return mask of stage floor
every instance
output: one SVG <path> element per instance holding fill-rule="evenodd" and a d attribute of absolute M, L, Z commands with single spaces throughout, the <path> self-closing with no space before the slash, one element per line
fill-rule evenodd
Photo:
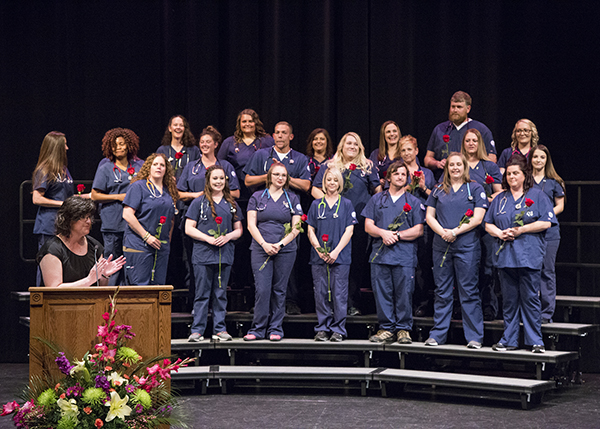
<path fill-rule="evenodd" d="M 232 394 L 222 395 L 218 387 L 210 387 L 206 396 L 196 393 L 189 383 L 173 384 L 181 390 L 181 412 L 186 415 L 192 428 L 362 428 L 366 427 L 413 428 L 503 428 L 507 427 L 524 428 L 599 428 L 598 411 L 600 404 L 600 374 L 583 374 L 583 385 L 572 385 L 546 394 L 542 405 L 523 412 L 517 403 L 492 400 L 441 397 L 433 398 L 431 393 L 405 393 L 401 396 L 382 398 L 377 391 L 370 390 L 368 397 L 362 397 L 355 384 L 346 389 L 327 384 L 319 388 L 302 387 L 290 384 L 286 388 L 276 387 L 236 387 Z M 0 369 L 0 404 L 17 399 L 28 377 L 28 364 L 1 364 Z M 11 428 L 12 419 L 0 416 L 0 428 Z"/>

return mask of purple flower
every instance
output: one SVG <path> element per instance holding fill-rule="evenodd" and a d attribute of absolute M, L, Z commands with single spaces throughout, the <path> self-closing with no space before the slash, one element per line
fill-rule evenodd
<path fill-rule="evenodd" d="M 108 380 L 105 376 L 101 375 L 97 375 L 95 378 L 95 387 L 97 388 L 101 388 L 107 392 L 110 388 L 110 384 Z"/>
<path fill-rule="evenodd" d="M 65 356 L 63 352 L 59 352 L 59 356 L 55 360 L 61 372 L 67 375 L 71 374 L 70 373 L 70 371 L 74 366 L 75 365 L 71 365 L 69 361 Z"/>
<path fill-rule="evenodd" d="M 135 412 L 139 414 L 143 412 L 143 407 L 142 405 L 138 403 L 135 407 Z"/>
<path fill-rule="evenodd" d="M 76 385 L 71 387 L 67 388 L 66 392 L 66 396 L 81 396 L 82 392 L 83 394 L 84 389 L 78 382 Z"/>
<path fill-rule="evenodd" d="M 134 392 L 137 388 L 136 386 L 128 384 L 125 388 L 125 390 L 129 393 L 130 393 Z"/>

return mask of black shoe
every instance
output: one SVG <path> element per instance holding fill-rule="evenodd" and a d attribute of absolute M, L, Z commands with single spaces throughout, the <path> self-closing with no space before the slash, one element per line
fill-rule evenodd
<path fill-rule="evenodd" d="M 543 318 L 542 319 L 541 323 L 544 324 L 546 324 L 553 323 L 551 319 Z"/>
<path fill-rule="evenodd" d="M 497 343 L 492 346 L 492 349 L 495 351 L 511 351 L 518 350 L 518 347 L 514 346 L 507 346 L 501 343 Z"/>
<path fill-rule="evenodd" d="M 295 303 L 294 302 L 290 302 L 286 304 L 286 313 L 289 315 L 299 315 L 301 314 L 301 310 L 299 306 Z"/>
<path fill-rule="evenodd" d="M 333 342 L 341 342 L 343 341 L 343 337 L 341 334 L 337 333 L 333 333 L 330 338 L 330 341 Z"/>
<path fill-rule="evenodd" d="M 329 339 L 327 332 L 323 331 L 318 331 L 314 338 L 315 341 L 328 341 Z"/>
<path fill-rule="evenodd" d="M 347 311 L 347 315 L 350 316 L 359 316 L 362 314 L 361 312 L 358 308 L 354 307 L 349 307 Z"/>
<path fill-rule="evenodd" d="M 532 352 L 535 353 L 545 353 L 545 347 L 542 345 L 533 345 L 532 348 Z"/>
<path fill-rule="evenodd" d="M 484 320 L 485 321 L 491 321 L 495 320 L 495 313 L 492 308 L 489 308 L 489 307 L 485 309 L 483 314 Z"/>

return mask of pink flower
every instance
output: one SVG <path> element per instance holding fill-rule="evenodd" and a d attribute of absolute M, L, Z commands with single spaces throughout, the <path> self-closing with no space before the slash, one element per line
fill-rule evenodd
<path fill-rule="evenodd" d="M 0 416 L 4 416 L 10 414 L 16 410 L 20 409 L 19 408 L 19 404 L 15 401 L 7 403 L 3 406 L 3 410 Z"/>
<path fill-rule="evenodd" d="M 99 325 L 101 326 L 98 326 L 98 332 L 97 336 L 105 338 L 107 334 L 108 336 L 108 326 L 103 325 Z"/>
<path fill-rule="evenodd" d="M 151 375 L 156 373 L 160 368 L 158 364 L 153 365 L 155 366 L 149 367 L 147 369 L 149 374 Z"/>

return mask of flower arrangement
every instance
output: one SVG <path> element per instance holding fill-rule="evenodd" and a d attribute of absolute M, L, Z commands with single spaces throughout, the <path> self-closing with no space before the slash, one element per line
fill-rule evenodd
<path fill-rule="evenodd" d="M 515 215 L 515 218 L 513 222 L 516 226 L 524 226 L 523 218 L 527 209 L 527 208 L 531 207 L 534 203 L 534 201 L 528 198 L 525 198 L 525 203 L 526 209 L 523 210 Z M 503 241 L 496 253 L 497 256 L 504 247 L 505 247 L 506 241 Z M 518 209 L 521 206 L 517 206 Z"/>
<path fill-rule="evenodd" d="M 398 215 L 397 215 L 392 223 L 388 225 L 388 230 L 392 231 L 396 231 L 406 222 L 408 214 L 413 208 L 407 202 L 403 207 L 403 211 Z M 380 253 L 384 245 L 383 240 L 375 255 L 370 262 L 372 263 L 375 259 Z M 403 215 L 405 219 L 401 221 Z"/>
<path fill-rule="evenodd" d="M 323 242 L 323 246 L 316 249 L 318 252 L 323 254 L 327 256 L 328 255 L 331 248 L 327 246 L 327 244 L 329 240 L 329 235 L 327 234 L 323 234 L 321 238 L 322 242 Z M 326 264 L 327 273 L 328 279 L 328 301 L 331 302 L 331 297 L 330 276 L 330 271 L 329 264 Z"/>
<path fill-rule="evenodd" d="M 221 232 L 220 227 L 221 223 L 222 225 L 223 220 L 221 216 L 217 216 L 216 218 L 215 216 L 215 222 L 217 225 L 217 232 L 213 229 L 208 230 L 209 235 L 210 234 L 216 239 L 227 234 L 227 230 L 226 228 L 224 232 Z M 222 286 L 221 281 L 221 249 L 219 246 L 219 273 L 218 277 L 219 283 L 219 288 L 223 287 Z"/>
<path fill-rule="evenodd" d="M 12 415 L 15 427 L 30 429 L 54 428 L 61 429 L 84 428 L 131 428 L 136 429 L 153 428 L 163 424 L 185 425 L 171 416 L 171 412 L 177 403 L 165 385 L 165 380 L 170 377 L 170 372 L 188 364 L 192 359 L 172 361 L 160 357 L 144 362 L 135 350 L 126 346 L 127 341 L 135 336 L 128 325 L 115 324 L 117 290 L 110 299 L 109 311 L 103 315 L 104 323 L 98 326 L 97 335 L 101 340 L 92 351 L 88 351 L 81 361 L 70 361 L 63 352 L 58 352 L 55 361 L 64 378 L 59 379 L 48 376 L 46 380 L 32 378 L 22 397 L 26 402 L 22 405 L 14 401 L 4 404 L 1 416 Z"/>
<path fill-rule="evenodd" d="M 163 226 L 166 221 L 166 217 L 164 216 L 160 216 L 158 225 L 156 231 L 157 232 L 155 236 L 162 243 L 166 244 L 168 242 L 165 240 L 160 240 L 160 237 L 162 229 Z M 153 266 L 151 274 L 151 280 L 154 281 L 155 272 L 156 264 L 157 260 L 158 250 L 155 250 L 155 254 Z"/>
<path fill-rule="evenodd" d="M 463 216 L 463 217 L 459 223 L 458 228 L 459 228 L 464 224 L 466 224 L 470 223 L 470 220 L 474 214 L 473 210 L 469 209 L 468 209 Z M 449 243 L 443 256 L 442 261 L 439 268 L 443 267 L 443 265 L 446 259 L 449 248 L 452 243 Z"/>
<path fill-rule="evenodd" d="M 302 226 L 303 224 L 307 219 L 307 215 L 303 214 L 301 217 L 300 221 L 298 221 L 293 228 L 289 222 L 284 224 L 284 234 L 283 238 L 284 238 L 291 233 L 292 233 L 293 229 L 296 229 L 301 233 L 305 232 Z M 265 261 L 258 270 L 261 271 L 265 268 L 267 264 L 270 259 L 270 254 Z"/>
<path fill-rule="evenodd" d="M 357 167 L 356 164 L 351 163 L 348 168 L 348 173 L 344 178 L 344 185 L 342 193 L 342 195 L 346 193 L 349 190 L 353 188 L 353 185 L 350 179 L 351 177 L 352 171 L 355 171 Z"/>

